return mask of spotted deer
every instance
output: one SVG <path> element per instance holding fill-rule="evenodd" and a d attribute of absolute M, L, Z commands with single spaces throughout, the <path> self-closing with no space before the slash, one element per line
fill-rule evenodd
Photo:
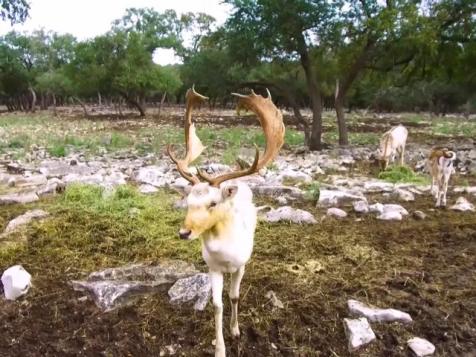
<path fill-rule="evenodd" d="M 432 178 L 431 191 L 436 200 L 436 207 L 446 207 L 446 196 L 449 180 L 454 170 L 453 163 L 456 157 L 456 153 L 445 148 L 435 148 L 431 150 L 428 161 L 429 170 Z"/>
<path fill-rule="evenodd" d="M 192 86 L 186 93 L 185 134 L 186 149 L 184 159 L 177 159 L 170 145 L 166 149 L 181 176 L 191 183 L 186 197 L 187 209 L 185 220 L 179 231 L 180 238 L 186 240 L 201 238 L 202 255 L 209 269 L 214 309 L 216 342 L 215 347 L 215 357 L 224 357 L 226 353 L 222 328 L 223 312 L 222 296 L 224 273 L 231 273 L 229 296 L 232 305 L 230 326 L 232 337 L 239 337 L 240 333 L 238 322 L 238 305 L 240 284 L 244 274 L 246 265 L 252 254 L 257 218 L 256 208 L 252 201 L 253 196 L 249 186 L 240 181 L 226 182 L 230 180 L 254 174 L 273 160 L 277 155 L 284 141 L 285 130 L 281 113 L 273 103 L 270 94 L 265 98 L 253 92 L 249 95 L 231 93 L 238 98 L 238 107 L 252 110 L 257 116 L 265 135 L 266 149 L 261 157 L 257 146 L 253 163 L 249 168 L 227 173 L 213 177 L 199 170 L 194 175 L 189 168 L 189 164 L 201 154 L 204 148 L 196 133 L 195 127 L 192 121 L 192 111 L 194 106 L 209 98 L 197 93 Z"/>
<path fill-rule="evenodd" d="M 406 142 L 408 134 L 408 130 L 402 125 L 397 126 L 384 133 L 380 141 L 380 166 L 382 170 L 386 170 L 388 166 L 390 160 L 394 161 L 397 152 L 400 156 L 400 165 L 404 165 L 404 157 Z"/>

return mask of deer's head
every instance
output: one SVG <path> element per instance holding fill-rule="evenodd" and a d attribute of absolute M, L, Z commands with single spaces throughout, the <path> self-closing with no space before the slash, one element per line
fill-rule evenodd
<path fill-rule="evenodd" d="M 168 155 L 175 164 L 180 175 L 188 180 L 191 184 L 186 191 L 187 212 L 185 220 L 179 232 L 180 239 L 196 239 L 203 233 L 209 231 L 216 231 L 217 233 L 221 230 L 226 229 L 227 223 L 233 217 L 233 208 L 237 200 L 247 200 L 251 202 L 251 194 L 248 190 L 240 192 L 239 185 L 233 184 L 225 184 L 223 182 L 256 173 L 274 159 L 284 142 L 284 126 L 281 112 L 276 107 L 272 101 L 269 92 L 267 99 L 253 92 L 247 96 L 240 94 L 232 93 L 239 98 L 238 106 L 255 112 L 264 131 L 266 142 L 266 150 L 261 158 L 257 147 L 254 160 L 249 168 L 235 171 L 212 177 L 206 173 L 198 170 L 196 175 L 191 173 L 188 165 L 199 156 L 205 148 L 196 134 L 195 126 L 192 120 L 192 111 L 194 106 L 209 98 L 197 93 L 193 87 L 186 92 L 185 135 L 186 151 L 184 159 L 177 159 L 173 153 L 170 144 L 167 148 Z"/>

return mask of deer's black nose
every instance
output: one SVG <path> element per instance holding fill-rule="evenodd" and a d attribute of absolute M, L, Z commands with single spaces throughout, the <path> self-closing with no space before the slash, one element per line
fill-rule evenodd
<path fill-rule="evenodd" d="M 179 232 L 179 234 L 180 238 L 185 240 L 189 239 L 191 234 L 191 230 L 182 230 L 182 228 Z"/>

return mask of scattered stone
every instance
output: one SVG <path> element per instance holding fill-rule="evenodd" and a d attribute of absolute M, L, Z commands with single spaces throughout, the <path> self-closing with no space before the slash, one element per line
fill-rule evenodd
<path fill-rule="evenodd" d="M 284 206 L 276 209 L 272 209 L 264 215 L 264 219 L 265 221 L 273 223 L 275 222 L 286 221 L 299 224 L 315 224 L 318 222 L 311 213 L 300 209 L 295 209 L 289 206 Z"/>
<path fill-rule="evenodd" d="M 279 173 L 278 179 L 281 183 L 284 180 L 290 180 L 296 182 L 309 183 L 313 181 L 311 176 L 301 171 L 298 171 L 290 169 L 286 169 Z"/>
<path fill-rule="evenodd" d="M 152 185 L 146 184 L 141 184 L 139 188 L 139 192 L 143 193 L 144 194 L 150 194 L 154 193 L 158 191 L 158 188 Z"/>
<path fill-rule="evenodd" d="M 406 216 L 409 215 L 408 211 L 403 207 L 397 204 L 385 204 L 383 207 L 383 213 L 390 212 L 397 212 L 401 214 L 402 216 Z"/>
<path fill-rule="evenodd" d="M 165 285 L 172 284 L 179 279 L 185 278 L 198 273 L 194 266 L 188 263 L 178 260 L 170 260 L 154 266 L 139 264 L 116 268 L 109 268 L 102 271 L 91 273 L 86 281 L 72 281 L 71 283 L 74 290 L 89 293 L 95 302 L 97 306 L 106 311 L 110 311 L 118 307 L 130 302 L 132 298 L 141 295 L 148 294 L 163 290 Z"/>
<path fill-rule="evenodd" d="M 369 206 L 369 211 L 373 213 L 375 213 L 382 214 L 384 211 L 384 205 L 380 203 L 376 203 Z"/>
<path fill-rule="evenodd" d="M 163 348 L 161 348 L 159 355 L 160 357 L 167 356 L 172 356 L 176 355 L 176 354 L 181 347 L 181 345 L 179 344 L 171 344 L 173 345 L 168 345 Z"/>
<path fill-rule="evenodd" d="M 288 203 L 288 199 L 287 201 L 286 197 L 280 196 L 278 197 L 276 197 L 276 202 L 281 205 L 287 205 Z"/>
<path fill-rule="evenodd" d="M 19 297 L 27 293 L 31 285 L 31 275 L 20 265 L 16 265 L 9 268 L 3 272 L 1 279 L 3 286 L 4 293 L 7 300 L 15 300 Z"/>
<path fill-rule="evenodd" d="M 188 302 L 195 300 L 194 309 L 200 311 L 204 310 L 211 296 L 211 283 L 208 274 L 200 273 L 190 277 L 177 280 L 173 286 L 169 289 L 168 294 L 170 298 L 170 302 L 175 304 Z"/>
<path fill-rule="evenodd" d="M 18 193 L 8 194 L 0 196 L 0 206 L 2 205 L 17 204 L 24 204 L 34 202 L 39 200 L 39 199 L 38 195 L 34 192 L 24 192 L 22 193 Z"/>
<path fill-rule="evenodd" d="M 418 220 L 422 220 L 426 219 L 427 215 L 423 212 L 419 210 L 413 212 L 413 217 Z"/>
<path fill-rule="evenodd" d="M 258 185 L 253 187 L 252 188 L 253 192 L 258 195 L 270 196 L 272 197 L 287 196 L 295 198 L 302 198 L 303 192 L 299 188 L 287 186 L 277 185 Z"/>
<path fill-rule="evenodd" d="M 364 190 L 367 192 L 379 193 L 384 192 L 389 192 L 393 191 L 394 187 L 394 184 L 383 181 L 372 181 L 368 182 L 364 182 Z"/>
<path fill-rule="evenodd" d="M 376 308 L 368 306 L 363 303 L 352 299 L 347 302 L 350 313 L 357 316 L 361 316 L 366 317 L 369 321 L 376 322 L 394 322 L 411 323 L 412 319 L 409 314 L 395 309 L 386 309 Z"/>
<path fill-rule="evenodd" d="M 15 187 L 16 183 L 16 181 L 15 177 L 11 177 L 8 179 L 7 186 L 10 187 Z"/>
<path fill-rule="evenodd" d="M 368 213 L 369 211 L 369 206 L 367 202 L 363 200 L 359 200 L 361 201 L 357 201 L 353 202 L 353 207 L 355 212 L 360 213 Z"/>
<path fill-rule="evenodd" d="M 456 211 L 466 212 L 464 211 L 474 211 L 476 207 L 465 198 L 463 197 L 459 197 L 456 202 L 457 203 L 449 208 Z"/>
<path fill-rule="evenodd" d="M 366 318 L 364 317 L 357 319 L 351 319 L 345 318 L 344 321 L 345 332 L 348 339 L 348 348 L 349 352 L 353 352 L 375 340 L 376 338 L 375 334 L 371 328 Z"/>
<path fill-rule="evenodd" d="M 22 215 L 19 216 L 9 222 L 6 227 L 4 233 L 0 236 L 3 237 L 17 230 L 23 226 L 28 224 L 33 220 L 39 220 L 47 217 L 49 214 L 45 211 L 38 209 L 28 211 Z"/>
<path fill-rule="evenodd" d="M 140 183 L 148 184 L 157 187 L 161 187 L 165 186 L 170 182 L 170 178 L 166 177 L 165 173 L 167 170 L 167 168 L 163 166 L 147 166 L 139 169 L 135 177 L 135 180 Z"/>
<path fill-rule="evenodd" d="M 407 344 L 410 349 L 414 352 L 417 357 L 421 357 L 430 356 L 434 354 L 435 350 L 435 346 L 431 343 L 425 339 L 419 338 L 420 337 L 415 337 L 407 341 Z"/>
<path fill-rule="evenodd" d="M 404 218 L 403 217 L 401 213 L 397 211 L 389 211 L 385 212 L 385 210 L 383 213 L 378 216 L 377 215 L 377 219 L 382 220 L 396 220 L 400 221 Z"/>
<path fill-rule="evenodd" d="M 319 198 L 318 205 L 323 206 L 336 206 L 350 202 L 362 200 L 366 201 L 366 198 L 361 194 L 353 192 L 348 191 L 332 190 L 322 189 L 324 190 L 320 190 L 320 194 Z"/>
<path fill-rule="evenodd" d="M 51 194 L 60 193 L 64 192 L 66 185 L 64 182 L 57 178 L 53 178 L 49 180 L 48 180 L 47 184 L 39 189 L 36 193 L 40 197 Z"/>
<path fill-rule="evenodd" d="M 284 305 L 281 300 L 277 297 L 274 291 L 271 290 L 266 293 L 266 297 L 272 305 L 273 307 L 281 309 L 284 309 Z"/>
<path fill-rule="evenodd" d="M 407 202 L 413 201 L 415 200 L 415 196 L 412 192 L 402 189 L 398 189 L 396 190 L 395 191 L 395 195 L 396 194 L 399 200 Z"/>
<path fill-rule="evenodd" d="M 327 209 L 327 216 L 330 216 L 338 218 L 343 218 L 347 217 L 347 213 L 344 210 L 334 207 Z"/>

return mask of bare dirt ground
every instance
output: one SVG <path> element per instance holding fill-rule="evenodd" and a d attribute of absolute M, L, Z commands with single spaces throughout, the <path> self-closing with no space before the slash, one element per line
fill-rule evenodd
<path fill-rule="evenodd" d="M 422 210 L 429 216 L 422 222 L 410 217 L 401 222 L 378 221 L 374 216 L 351 213 L 343 221 L 325 217 L 325 210 L 310 203 L 294 203 L 294 207 L 308 210 L 320 220 L 319 224 L 306 226 L 283 223 L 258 225 L 253 256 L 243 280 L 239 319 L 242 335 L 239 341 L 233 341 L 227 329 L 224 334 L 229 356 L 349 356 L 342 318 L 349 317 L 346 301 L 352 298 L 381 307 L 391 307 L 408 312 L 414 320 L 412 325 L 390 324 L 371 324 L 378 340 L 354 355 L 364 356 L 412 356 L 405 342 L 413 336 L 425 337 L 436 346 L 436 356 L 476 357 L 476 214 L 433 208 L 433 199 L 426 195 L 404 205 L 408 211 Z M 111 219 L 108 215 L 97 215 L 85 209 L 56 208 L 54 218 L 42 224 L 33 224 L 22 236 L 25 246 L 0 253 L 0 269 L 20 262 L 34 277 L 34 286 L 26 297 L 15 302 L 0 301 L 0 356 L 150 356 L 169 355 L 166 346 L 174 350 L 176 356 L 213 356 L 213 307 L 209 305 L 204 312 L 195 312 L 191 306 L 172 306 L 165 293 L 141 298 L 131 305 L 106 313 L 100 311 L 92 301 L 73 291 L 68 282 L 113 264 L 140 262 L 157 262 L 165 258 L 181 259 L 193 262 L 200 270 L 207 270 L 199 254 L 199 242 L 174 242 L 159 250 L 160 235 L 151 240 L 131 226 Z M 27 205 L 0 207 L 0 227 L 4 227 L 9 220 L 33 207 L 53 207 L 54 198 Z M 171 238 L 183 218 L 179 213 L 165 218 L 162 212 L 149 218 L 148 224 L 169 226 L 165 234 Z M 350 125 L 352 132 L 381 132 L 382 121 L 368 121 L 364 126 Z M 284 304 L 284 309 L 274 309 L 264 296 L 272 289 Z M 476 178 L 456 175 L 452 184 L 475 185 Z M 224 326 L 228 326 L 230 307 L 225 295 Z M 157 200 L 170 211 L 175 193 L 167 192 L 171 201 Z M 415 140 L 439 142 L 442 138 L 429 135 Z M 450 191 L 448 201 L 454 201 L 458 196 Z M 265 198 L 258 198 L 258 204 L 269 203 Z M 427 124 L 417 124 L 420 131 L 425 129 Z M 444 140 L 458 141 L 452 135 Z M 388 119 L 387 125 L 400 119 Z M 365 165 L 361 170 L 371 173 Z"/>

